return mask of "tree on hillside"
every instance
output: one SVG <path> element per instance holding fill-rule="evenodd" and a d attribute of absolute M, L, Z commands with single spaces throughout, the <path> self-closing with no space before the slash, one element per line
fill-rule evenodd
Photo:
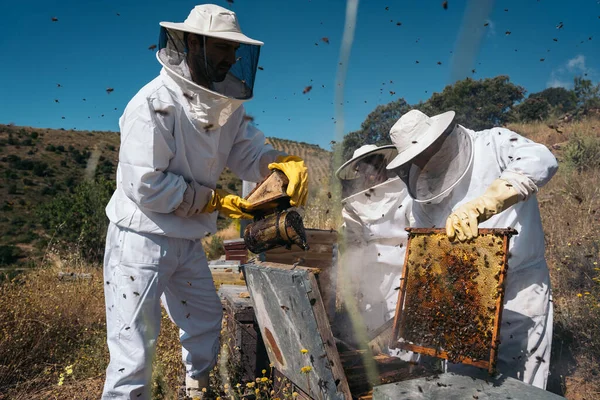
<path fill-rule="evenodd" d="M 473 129 L 484 129 L 503 124 L 508 121 L 508 113 L 517 102 L 523 99 L 525 91 L 523 87 L 512 84 L 507 76 L 498 76 L 498 77 L 475 81 L 469 78 L 448 86 L 440 93 L 436 93 L 426 102 L 411 106 L 403 99 L 379 106 L 369 114 L 359 130 L 346 135 L 342 144 L 343 160 L 347 160 L 351 157 L 354 150 L 364 144 L 371 144 L 382 145 L 391 143 L 389 137 L 389 130 L 402 115 L 413 108 L 418 109 L 431 116 L 451 110 L 456 112 L 457 122 Z"/>
<path fill-rule="evenodd" d="M 600 83 L 594 86 L 591 80 L 585 79 L 581 77 L 574 77 L 574 92 L 576 96 L 577 100 L 577 104 L 580 110 L 584 113 L 592 109 L 600 108 Z"/>
<path fill-rule="evenodd" d="M 571 112 L 575 110 L 577 106 L 577 97 L 574 91 L 566 89 L 562 87 L 551 87 L 537 93 L 533 93 L 529 95 L 529 99 L 543 99 L 553 108 L 558 109 L 563 112 Z"/>
<path fill-rule="evenodd" d="M 508 121 L 508 113 L 517 102 L 523 99 L 525 92 L 524 88 L 510 82 L 508 76 L 499 76 L 480 80 L 475 80 L 468 78 L 448 86 L 440 93 L 434 93 L 429 100 L 414 107 L 431 116 L 451 110 L 456 111 L 456 119 L 458 123 L 475 130 L 486 129 L 504 124 Z"/>
<path fill-rule="evenodd" d="M 533 97 L 531 96 L 514 107 L 511 113 L 511 120 L 521 122 L 535 121 L 544 120 L 549 117 L 552 106 L 544 97 Z"/>

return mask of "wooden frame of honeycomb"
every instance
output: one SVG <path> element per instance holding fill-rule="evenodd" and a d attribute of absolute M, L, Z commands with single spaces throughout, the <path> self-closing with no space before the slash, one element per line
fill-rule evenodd
<path fill-rule="evenodd" d="M 391 347 L 449 360 L 450 362 L 468 364 L 494 372 L 496 364 L 504 293 L 504 281 L 508 266 L 508 253 L 510 237 L 518 232 L 513 229 L 479 229 L 479 236 L 467 242 L 449 242 L 444 229 L 426 228 L 407 228 L 409 236 L 394 323 Z"/>

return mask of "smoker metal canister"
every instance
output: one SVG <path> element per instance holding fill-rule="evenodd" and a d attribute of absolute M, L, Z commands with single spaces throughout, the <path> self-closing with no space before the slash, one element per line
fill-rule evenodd
<path fill-rule="evenodd" d="M 256 254 L 278 247 L 283 246 L 290 248 L 292 244 L 297 244 L 301 249 L 305 250 L 309 249 L 306 239 L 306 235 L 301 216 L 295 211 L 283 211 L 271 215 L 263 219 L 257 221 L 247 226 L 244 232 L 244 239 L 247 249 Z"/>

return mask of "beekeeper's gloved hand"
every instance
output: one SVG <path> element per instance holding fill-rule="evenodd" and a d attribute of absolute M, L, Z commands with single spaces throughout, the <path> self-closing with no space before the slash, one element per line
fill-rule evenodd
<path fill-rule="evenodd" d="M 281 171 L 285 174 L 289 181 L 286 192 L 290 199 L 290 206 L 304 206 L 306 202 L 308 190 L 308 172 L 303 160 L 297 156 L 278 156 L 274 162 L 269 164 L 268 168 L 272 170 L 276 169 Z"/>
<path fill-rule="evenodd" d="M 239 218 L 246 219 L 253 219 L 253 216 L 247 212 L 251 207 L 249 202 L 238 196 L 227 192 L 222 189 L 215 189 L 211 198 L 204 208 L 202 209 L 202 213 L 210 213 L 217 210 L 224 215 L 230 218 L 239 219 Z"/>
<path fill-rule="evenodd" d="M 462 242 L 478 236 L 478 224 L 485 221 L 513 205 L 519 201 L 519 194 L 515 188 L 508 182 L 502 179 L 496 179 L 488 188 L 483 195 L 458 207 L 447 219 L 446 224 L 446 232 L 450 241 L 454 241 L 455 238 Z"/>
<path fill-rule="evenodd" d="M 240 218 L 253 219 L 252 215 L 246 212 L 250 207 L 249 202 L 237 196 L 220 189 L 213 190 L 192 180 L 187 186 L 182 202 L 174 212 L 178 216 L 186 218 L 202 213 L 210 213 L 218 209 L 223 214 L 231 218 Z"/>

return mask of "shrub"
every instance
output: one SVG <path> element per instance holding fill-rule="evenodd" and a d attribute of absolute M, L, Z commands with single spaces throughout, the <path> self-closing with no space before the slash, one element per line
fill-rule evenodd
<path fill-rule="evenodd" d="M 22 256 L 19 248 L 15 246 L 11 245 L 0 245 L 0 265 L 8 265 L 13 264 Z"/>
<path fill-rule="evenodd" d="M 37 212 L 41 224 L 67 246 L 73 246 L 77 248 L 83 257 L 91 261 L 101 261 L 104 249 L 104 244 L 108 220 L 105 215 L 105 208 L 115 188 L 113 182 L 103 179 L 97 181 L 86 181 L 78 185 L 72 193 L 64 193 L 60 194 L 50 201 L 39 206 Z"/>
<path fill-rule="evenodd" d="M 52 176 L 53 174 L 53 170 L 49 167 L 47 163 L 39 161 L 35 162 L 33 162 L 33 166 L 32 171 L 35 175 L 41 177 L 48 176 Z"/>
<path fill-rule="evenodd" d="M 224 246 L 224 242 L 222 238 L 216 235 L 213 235 L 208 243 L 208 245 L 205 250 L 206 252 L 206 256 L 208 260 L 214 260 L 225 254 Z"/>
<path fill-rule="evenodd" d="M 46 146 L 45 150 L 50 152 L 54 152 L 56 149 L 56 147 L 54 145 L 50 144 Z"/>
<path fill-rule="evenodd" d="M 579 134 L 572 137 L 565 148 L 563 153 L 564 161 L 567 167 L 581 172 L 581 171 L 593 168 L 600 168 L 600 138 L 592 136 Z"/>

